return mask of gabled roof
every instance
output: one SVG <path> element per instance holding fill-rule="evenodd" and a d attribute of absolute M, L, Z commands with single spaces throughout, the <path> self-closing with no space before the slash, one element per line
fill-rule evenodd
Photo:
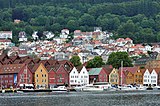
<path fill-rule="evenodd" d="M 64 64 L 68 63 L 69 65 L 73 67 L 74 66 L 70 61 L 66 60 L 59 61 L 60 64 Z"/>
<path fill-rule="evenodd" d="M 28 56 L 24 56 L 26 57 L 21 57 L 21 59 L 23 62 L 28 59 L 30 59 L 30 57 Z"/>
<path fill-rule="evenodd" d="M 101 73 L 102 68 L 93 68 L 89 71 L 89 75 L 99 75 L 100 71 Z"/>
<path fill-rule="evenodd" d="M 34 68 L 31 68 L 32 73 L 36 73 L 35 72 L 39 66 L 41 64 L 39 63 L 36 64 L 32 67 Z"/>
<path fill-rule="evenodd" d="M 19 60 L 16 60 L 12 63 L 17 64 L 23 63 L 20 61 L 22 60 L 17 59 Z"/>
<path fill-rule="evenodd" d="M 6 58 L 8 58 L 7 54 L 2 54 L 1 56 L 0 54 L 0 59 L 1 61 Z"/>
<path fill-rule="evenodd" d="M 39 58 L 32 60 L 36 63 L 39 63 L 40 61 L 40 59 Z"/>
<path fill-rule="evenodd" d="M 19 59 L 21 58 L 17 55 L 18 56 L 11 56 L 9 57 L 12 61 L 13 62 L 18 59 Z"/>
<path fill-rule="evenodd" d="M 28 59 L 24 61 L 25 64 L 29 64 L 31 62 L 35 63 L 34 62 L 32 59 Z"/>
<path fill-rule="evenodd" d="M 111 65 L 104 65 L 103 67 L 106 71 L 109 75 L 112 71 L 113 69 L 113 66 Z"/>
<path fill-rule="evenodd" d="M 59 62 L 56 60 L 48 60 L 48 61 L 50 65 L 54 65 Z"/>
<path fill-rule="evenodd" d="M 124 72 L 128 71 L 132 73 L 133 75 L 138 69 L 138 67 L 134 66 L 136 67 L 123 67 L 123 71 L 126 71 Z"/>
<path fill-rule="evenodd" d="M 79 66 L 76 67 L 76 68 L 78 72 L 79 73 L 80 73 L 83 67 L 83 65 Z"/>
<path fill-rule="evenodd" d="M 3 64 L 11 64 L 12 63 L 11 59 L 5 59 L 3 62 Z"/>
<path fill-rule="evenodd" d="M 6 74 L 11 73 L 17 73 L 26 65 L 24 64 L 9 64 L 7 65 L 2 65 L 0 69 L 0 74 L 3 74 L 8 73 Z"/>

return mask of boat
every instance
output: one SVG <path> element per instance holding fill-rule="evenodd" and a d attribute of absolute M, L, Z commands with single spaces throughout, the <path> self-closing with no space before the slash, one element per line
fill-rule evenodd
<path fill-rule="evenodd" d="M 56 87 L 50 87 L 50 90 L 52 90 L 52 92 L 57 92 L 55 91 L 63 92 L 67 92 L 68 91 L 67 87 L 63 86 L 60 86 Z"/>
<path fill-rule="evenodd" d="M 137 90 L 137 88 L 132 85 L 125 85 L 123 86 L 118 86 L 119 90 L 127 90 L 125 91 L 132 90 Z"/>
<path fill-rule="evenodd" d="M 142 85 L 138 85 L 136 86 L 137 90 L 147 90 L 147 87 Z"/>
<path fill-rule="evenodd" d="M 110 83 L 106 82 L 97 82 L 92 84 L 95 86 L 99 86 L 97 87 L 102 88 L 105 90 L 110 90 L 112 87 Z"/>
<path fill-rule="evenodd" d="M 154 90 L 160 90 L 160 86 L 156 85 L 158 86 L 154 86 Z"/>
<path fill-rule="evenodd" d="M 90 84 L 86 85 L 73 88 L 77 91 L 89 92 L 96 91 L 104 91 L 104 88 L 102 88 L 99 86 L 93 84 Z"/>

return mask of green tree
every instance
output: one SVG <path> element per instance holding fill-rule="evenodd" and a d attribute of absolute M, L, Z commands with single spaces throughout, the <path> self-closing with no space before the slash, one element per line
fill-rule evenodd
<path fill-rule="evenodd" d="M 94 58 L 89 61 L 88 62 L 86 67 L 89 68 L 95 68 L 102 67 L 102 65 L 106 64 L 104 63 L 102 58 L 99 56 L 95 56 Z"/>
<path fill-rule="evenodd" d="M 85 14 L 81 16 L 80 21 L 81 25 L 83 25 L 94 26 L 95 24 L 95 20 L 93 16 L 89 14 L 85 13 Z"/>
<path fill-rule="evenodd" d="M 73 63 L 75 67 L 82 65 L 82 62 L 81 64 L 79 56 L 75 55 L 71 57 L 73 58 L 69 59 L 71 60 L 69 61 Z"/>
<path fill-rule="evenodd" d="M 72 31 L 76 30 L 78 27 L 78 22 L 74 20 L 69 20 L 67 23 L 67 28 Z"/>
<path fill-rule="evenodd" d="M 123 65 L 124 67 L 128 67 L 133 66 L 132 63 L 132 61 L 127 52 L 114 52 L 110 54 L 108 59 L 107 64 L 111 65 L 115 68 L 117 68 L 121 67 L 121 63 L 123 60 Z"/>
<path fill-rule="evenodd" d="M 25 27 L 25 31 L 30 37 L 33 33 L 33 30 L 31 26 L 27 26 Z"/>

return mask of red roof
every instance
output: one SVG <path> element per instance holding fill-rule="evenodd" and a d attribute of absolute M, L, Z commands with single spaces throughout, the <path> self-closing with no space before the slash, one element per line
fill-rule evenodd
<path fill-rule="evenodd" d="M 136 66 L 134 67 L 123 67 L 123 71 L 128 71 L 132 73 L 133 75 L 138 69 L 138 67 Z"/>
<path fill-rule="evenodd" d="M 24 64 L 10 64 L 6 65 L 2 65 L 0 69 L 0 74 L 11 73 L 17 73 L 26 65 Z"/>

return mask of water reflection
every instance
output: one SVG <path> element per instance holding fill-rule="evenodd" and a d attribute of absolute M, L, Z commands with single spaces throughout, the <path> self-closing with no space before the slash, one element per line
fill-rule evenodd
<path fill-rule="evenodd" d="M 33 93 L 17 94 L 19 93 L 11 94 L 0 94 L 0 106 L 160 106 L 160 92 L 158 91 L 144 91 L 139 92 L 93 92 L 95 93 L 88 92 L 78 93 L 80 92 L 60 93 Z"/>

